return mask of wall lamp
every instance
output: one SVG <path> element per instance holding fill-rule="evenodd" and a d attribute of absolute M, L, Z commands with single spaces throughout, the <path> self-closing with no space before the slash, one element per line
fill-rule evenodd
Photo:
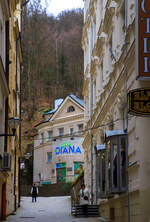
<path fill-rule="evenodd" d="M 17 117 L 13 117 L 8 119 L 8 124 L 11 129 L 12 129 L 13 134 L 6 134 L 8 133 L 4 134 L 0 134 L 0 138 L 2 136 L 15 136 L 16 129 L 19 125 L 21 121 L 22 120 Z"/>

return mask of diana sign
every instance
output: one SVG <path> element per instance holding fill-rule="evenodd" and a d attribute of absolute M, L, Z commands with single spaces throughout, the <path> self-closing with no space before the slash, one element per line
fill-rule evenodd
<path fill-rule="evenodd" d="M 148 116 L 150 116 L 150 88 L 141 88 L 143 89 L 138 89 L 130 91 L 128 94 L 128 101 L 129 109 L 129 113 L 131 113 L 135 115 Z"/>
<path fill-rule="evenodd" d="M 60 154 L 64 155 L 62 154 L 81 154 L 82 153 L 80 147 L 79 146 L 75 147 L 74 145 L 72 146 L 71 144 L 67 143 L 66 145 L 65 143 L 65 147 L 63 143 L 62 146 L 58 147 L 56 147 L 55 151 L 56 155 Z"/>
<path fill-rule="evenodd" d="M 135 0 L 137 1 L 136 26 L 136 39 L 137 37 L 136 46 L 136 57 L 137 75 L 138 79 L 144 80 L 145 79 L 150 79 L 150 1 L 148 0 Z"/>

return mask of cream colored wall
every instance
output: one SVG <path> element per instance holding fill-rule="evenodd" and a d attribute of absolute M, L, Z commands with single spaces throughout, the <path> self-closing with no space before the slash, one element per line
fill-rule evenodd
<path fill-rule="evenodd" d="M 128 29 L 128 36 L 127 40 L 128 44 L 128 55 L 127 60 L 125 60 L 126 52 L 125 43 L 124 45 L 125 32 L 123 36 L 121 12 L 124 1 L 104 1 L 102 17 L 99 12 L 101 7 L 99 4 L 103 1 L 97 1 L 97 5 L 94 5 L 96 1 L 92 0 L 89 7 L 88 1 L 85 1 L 85 11 L 88 13 L 85 19 L 85 24 L 83 29 L 82 46 L 83 44 L 85 63 L 84 72 L 84 85 L 87 81 L 88 73 L 92 73 L 93 79 L 96 83 L 96 99 L 98 103 L 94 105 L 93 126 L 103 125 L 113 120 L 114 122 L 114 130 L 126 128 L 126 121 L 122 120 L 124 111 L 126 106 L 126 93 L 130 90 L 145 87 L 150 87 L 150 81 L 140 81 L 136 79 L 135 60 L 136 62 L 135 53 L 135 0 L 128 1 L 128 20 L 129 24 Z M 150 118 L 129 116 L 128 125 L 128 142 L 129 164 L 133 166 L 128 168 L 129 178 L 130 206 L 131 215 L 130 216 L 132 222 L 142 221 L 146 222 L 150 220 L 149 206 L 150 190 L 149 171 L 150 173 L 149 146 Z M 127 193 L 101 202 L 100 207 L 102 216 L 109 218 L 109 210 L 111 207 L 115 208 L 115 221 L 120 222 L 128 222 L 127 201 Z M 88 133 L 86 133 L 83 145 L 85 152 L 85 180 L 89 187 L 91 186 L 90 147 L 90 138 Z M 97 38 L 95 46 L 92 53 L 93 60 L 88 61 L 89 35 L 90 35 L 89 31 L 90 21 L 95 18 L 96 16 L 96 28 L 99 38 Z M 100 144 L 104 143 L 102 136 L 109 128 L 109 124 L 96 130 L 93 130 L 94 144 Z M 90 92 L 88 86 L 83 89 L 85 104 L 85 113 L 86 117 L 89 116 L 89 102 Z M 116 62 L 110 57 L 109 48 L 109 43 L 111 34 L 112 36 L 112 49 L 116 58 Z M 113 4 L 112 11 L 108 13 L 109 6 Z M 126 61 L 127 70 L 123 69 Z M 91 124 L 87 121 L 87 127 Z M 103 70 L 101 69 L 101 65 L 103 65 Z"/>
<path fill-rule="evenodd" d="M 73 178 L 74 174 L 74 162 L 83 162 L 84 160 L 84 152 L 82 148 L 82 144 L 83 138 L 75 138 L 74 140 L 70 140 L 70 138 L 64 138 L 62 139 L 58 139 L 55 141 L 48 142 L 47 144 L 39 146 L 34 148 L 34 182 L 39 182 L 39 174 L 40 172 L 42 176 L 41 180 L 44 181 L 51 181 L 51 183 L 56 183 L 56 168 L 56 163 L 61 163 L 65 162 L 66 164 L 66 168 L 71 167 L 72 167 L 72 171 L 66 171 L 66 176 L 67 174 L 66 181 L 70 181 Z M 76 146 L 74 147 L 76 148 L 79 146 L 82 153 L 83 154 L 60 154 L 56 155 L 55 151 L 56 147 L 61 147 L 62 144 L 66 143 L 66 142 Z M 50 163 L 47 162 L 47 152 L 52 152 L 52 162 Z M 55 171 L 55 173 L 52 173 L 52 169 L 54 169 Z"/>
<path fill-rule="evenodd" d="M 78 130 L 78 125 L 82 123 L 84 128 L 84 112 L 82 108 L 77 104 L 69 98 L 62 105 L 62 107 L 60 107 L 60 111 L 55 113 L 52 119 L 47 123 L 42 124 L 38 126 L 37 127 L 38 131 L 38 135 L 35 137 L 34 142 L 34 180 L 35 182 L 39 181 L 39 173 L 43 174 L 41 179 L 44 181 L 51 181 L 51 183 L 56 183 L 56 167 L 56 163 L 59 163 L 66 162 L 66 168 L 71 167 L 72 167 L 72 172 L 66 170 L 66 173 L 67 177 L 66 181 L 70 181 L 72 178 L 74 174 L 74 167 L 73 163 L 76 162 L 84 162 L 84 153 L 82 149 L 82 147 L 83 135 L 79 135 Z M 76 148 L 79 146 L 82 152 L 82 154 L 62 154 L 56 155 L 55 150 L 57 146 L 59 147 L 63 144 L 68 142 L 75 146 Z M 51 163 L 47 163 L 47 152 L 52 152 L 52 161 Z M 51 130 L 53 131 L 53 139 L 50 141 L 48 141 L 48 131 L 52 131 Z M 59 128 L 64 128 L 64 135 L 61 139 L 59 136 Z M 72 105 L 76 108 L 74 112 L 67 112 L 67 108 Z M 70 136 L 70 128 L 74 128 L 73 132 L 78 136 L 72 135 L 74 136 Z M 41 133 L 45 134 L 44 135 L 44 144 L 41 144 Z M 53 175 L 52 173 L 52 168 L 53 170 L 54 168 L 55 172 Z M 52 140 L 56 137 L 56 141 Z M 73 140 L 71 140 L 71 137 L 73 137 Z"/>

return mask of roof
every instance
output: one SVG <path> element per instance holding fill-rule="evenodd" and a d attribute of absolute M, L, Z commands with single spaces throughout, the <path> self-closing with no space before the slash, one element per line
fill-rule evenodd
<path fill-rule="evenodd" d="M 70 97 L 76 102 L 83 107 L 84 107 L 84 100 L 80 99 L 74 95 L 72 94 L 70 94 L 69 97 Z"/>
<path fill-rule="evenodd" d="M 59 108 L 65 100 L 65 99 L 61 99 L 63 98 L 59 99 L 56 99 L 55 102 L 55 108 L 52 110 L 45 112 L 44 115 L 47 115 L 52 114 L 52 115 L 43 121 L 39 123 L 36 125 L 34 126 L 36 127 L 44 123 L 49 122 L 49 121 L 52 117 L 53 115 Z M 80 99 L 74 95 L 72 94 L 71 94 L 68 96 L 72 99 L 81 106 L 84 107 L 84 101 L 81 99 Z M 66 99 L 67 98 L 68 97 L 67 95 Z"/>

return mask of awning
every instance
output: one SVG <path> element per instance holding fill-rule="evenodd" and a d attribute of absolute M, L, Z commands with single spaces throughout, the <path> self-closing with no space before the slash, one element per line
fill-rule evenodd
<path fill-rule="evenodd" d="M 102 151 L 106 149 L 106 145 L 104 144 L 100 144 L 102 145 L 96 145 L 96 150 L 98 151 Z"/>
<path fill-rule="evenodd" d="M 126 135 L 127 133 L 123 130 L 109 130 L 111 131 L 107 130 L 106 129 L 105 135 L 105 139 L 109 137 L 121 135 Z"/>

